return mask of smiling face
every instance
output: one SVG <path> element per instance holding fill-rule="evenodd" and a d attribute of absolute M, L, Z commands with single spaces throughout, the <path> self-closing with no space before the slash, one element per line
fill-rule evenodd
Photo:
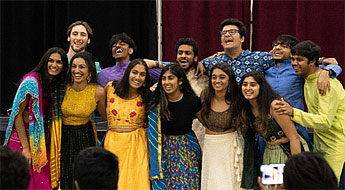
<path fill-rule="evenodd" d="M 213 70 L 211 77 L 212 86 L 216 93 L 217 92 L 225 92 L 227 90 L 229 83 L 229 77 L 225 72 L 220 69 L 217 68 Z"/>
<path fill-rule="evenodd" d="M 314 66 L 315 62 L 314 60 L 310 62 L 309 61 L 306 57 L 298 55 L 293 55 L 292 58 L 292 62 L 291 64 L 294 70 L 296 75 L 298 75 L 307 76 L 311 74 L 313 70 L 312 67 Z"/>
<path fill-rule="evenodd" d="M 87 78 L 89 74 L 89 69 L 87 64 L 83 58 L 75 58 L 71 66 L 71 73 L 75 83 L 81 83 L 86 82 L 87 84 Z"/>
<path fill-rule="evenodd" d="M 179 95 L 181 92 L 179 86 L 180 85 L 182 84 L 182 81 L 179 81 L 179 80 L 175 75 L 170 72 L 170 70 L 168 70 L 163 74 L 161 83 L 164 90 L 167 94 L 168 96 L 172 96 Z"/>
<path fill-rule="evenodd" d="M 130 48 L 128 43 L 127 45 L 127 43 L 120 40 L 116 43 L 112 45 L 112 55 L 116 60 L 117 62 L 124 61 L 129 61 L 130 59 L 130 55 L 133 54 L 133 48 Z"/>
<path fill-rule="evenodd" d="M 193 46 L 184 44 L 182 45 L 180 45 L 177 51 L 177 56 L 176 60 L 179 65 L 186 71 L 188 71 L 193 65 L 197 60 L 197 56 L 194 56 Z"/>
<path fill-rule="evenodd" d="M 233 25 L 227 25 L 225 26 L 224 26 L 221 33 L 225 33 L 223 34 L 221 34 L 221 45 L 223 46 L 224 50 L 241 49 L 242 49 L 242 44 L 244 41 L 244 36 L 241 37 L 238 31 L 239 29 L 237 26 Z M 229 34 L 233 32 L 230 31 L 237 31 L 233 34 Z M 225 32 L 228 31 L 230 32 Z"/>
<path fill-rule="evenodd" d="M 289 44 L 279 41 L 278 42 L 274 42 L 272 45 L 273 49 L 272 52 L 272 56 L 274 60 L 282 61 L 291 59 L 291 50 Z"/>
<path fill-rule="evenodd" d="M 130 72 L 129 77 L 129 87 L 136 90 L 142 86 L 144 84 L 146 76 L 146 70 L 144 65 L 138 64 L 134 66 Z"/>
<path fill-rule="evenodd" d="M 252 76 L 251 76 L 244 78 L 242 85 L 242 93 L 245 98 L 250 101 L 256 101 L 257 98 L 259 94 L 260 86 L 255 80 Z"/>
<path fill-rule="evenodd" d="M 63 63 L 61 57 L 59 53 L 52 53 L 49 58 L 47 64 L 47 70 L 50 79 L 53 79 L 53 77 L 59 75 L 63 68 Z"/>
<path fill-rule="evenodd" d="M 75 53 L 84 51 L 88 43 L 90 43 L 90 39 L 89 39 L 87 30 L 86 29 L 83 25 L 75 25 L 71 30 L 70 37 L 69 35 L 67 41 L 71 42 L 70 43 L 70 47 Z"/>

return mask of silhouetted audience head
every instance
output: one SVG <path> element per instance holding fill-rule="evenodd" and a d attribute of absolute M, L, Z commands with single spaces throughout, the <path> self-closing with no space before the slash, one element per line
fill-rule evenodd
<path fill-rule="evenodd" d="M 297 154 L 290 157 L 285 164 L 283 181 L 285 189 L 337 189 L 337 179 L 333 171 L 325 159 L 320 154 L 312 152 L 304 152 Z"/>
<path fill-rule="evenodd" d="M 77 189 L 117 189 L 118 177 L 119 170 L 118 165 L 118 158 L 111 152 L 100 147 L 89 147 L 80 152 L 77 157 L 74 168 L 74 174 L 75 184 Z"/>
<path fill-rule="evenodd" d="M 0 173 L 1 177 L 0 182 L 0 189 L 28 189 L 28 188 L 30 181 L 30 170 L 29 165 L 25 159 L 20 152 L 16 151 L 13 150 L 8 147 L 0 147 Z"/>

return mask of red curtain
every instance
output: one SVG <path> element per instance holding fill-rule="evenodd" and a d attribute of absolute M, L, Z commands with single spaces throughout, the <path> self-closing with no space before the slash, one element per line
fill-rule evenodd
<path fill-rule="evenodd" d="M 313 0 L 306 1 L 300 0 L 273 1 L 263 0 L 255 0 L 253 6 L 253 50 L 268 51 L 271 49 L 271 44 L 278 35 L 283 34 L 290 34 L 296 36 L 301 41 L 309 39 L 320 45 L 322 52 L 322 56 L 331 57 L 335 57 L 344 71 L 338 78 L 345 85 L 345 76 L 344 37 L 345 33 L 344 28 L 344 10 L 345 3 L 341 0 L 336 0 L 332 1 L 326 0 L 319 1 Z M 162 28 L 163 60 L 171 61 L 175 61 L 175 44 L 178 39 L 184 37 L 190 37 L 195 39 L 199 46 L 199 60 L 200 60 L 218 51 L 222 50 L 218 28 L 220 22 L 226 18 L 233 17 L 237 18 L 243 21 L 247 28 L 246 47 L 249 47 L 250 2 L 249 0 L 218 1 L 207 1 L 203 0 L 197 1 L 180 1 L 162 0 Z"/>
<path fill-rule="evenodd" d="M 345 67 L 344 48 L 345 44 L 344 37 L 345 34 L 344 27 L 345 22 L 344 17 L 345 5 L 344 1 L 331 1 L 327 0 L 317 1 L 275 1 L 255 0 L 253 8 L 253 50 L 268 51 L 271 47 L 271 43 L 279 34 L 289 34 L 295 36 L 299 41 L 310 40 L 318 44 L 321 48 L 321 55 L 327 57 L 335 57 L 338 61 L 339 64 L 344 70 L 338 78 L 344 86 L 345 82 Z"/>
<path fill-rule="evenodd" d="M 220 36 L 218 30 L 219 24 L 226 18 L 234 17 L 243 21 L 244 23 L 249 24 L 250 16 L 249 18 L 250 11 L 249 7 L 250 5 L 250 1 L 223 1 L 225 0 L 217 1 L 190 1 L 162 0 L 162 38 L 163 60 L 170 61 L 175 61 L 176 57 L 175 48 L 176 43 L 179 38 L 186 38 L 188 37 L 193 38 L 197 41 L 199 48 L 199 60 L 219 51 L 223 50 L 220 44 Z"/>

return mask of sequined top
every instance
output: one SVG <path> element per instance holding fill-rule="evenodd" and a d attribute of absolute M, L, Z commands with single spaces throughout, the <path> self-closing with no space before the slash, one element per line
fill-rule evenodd
<path fill-rule="evenodd" d="M 70 84 L 69 83 L 66 87 L 66 91 L 64 99 L 61 106 L 63 118 L 62 119 L 64 125 L 81 125 L 87 123 L 90 119 L 90 115 L 93 113 L 97 106 L 95 98 L 96 89 L 96 85 L 94 84 L 88 84 L 85 89 L 79 92 L 77 92 L 72 88 Z"/>
<path fill-rule="evenodd" d="M 205 127 L 211 131 L 216 132 L 223 132 L 232 129 L 232 127 L 230 124 L 230 116 L 229 118 L 230 106 L 226 111 L 220 112 L 216 112 L 211 109 L 207 118 L 204 116 L 203 115 L 203 119 L 205 123 Z"/>
<path fill-rule="evenodd" d="M 120 97 L 116 94 L 114 94 L 114 87 L 108 83 L 109 88 L 107 94 L 107 106 L 106 110 L 108 123 L 109 128 L 136 128 L 143 127 L 146 117 L 145 110 L 145 106 L 142 101 L 142 96 L 135 97 L 137 98 L 127 100 Z"/>
<path fill-rule="evenodd" d="M 264 136 L 258 131 L 263 138 L 264 138 L 266 142 L 273 142 L 286 136 L 282 129 L 279 125 L 274 119 L 274 118 L 270 116 L 270 118 L 268 120 L 268 128 L 265 136 Z"/>

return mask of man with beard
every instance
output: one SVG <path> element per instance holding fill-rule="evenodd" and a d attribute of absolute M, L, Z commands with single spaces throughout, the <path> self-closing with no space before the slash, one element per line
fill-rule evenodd
<path fill-rule="evenodd" d="M 125 33 L 117 33 L 119 34 L 114 34 L 111 38 L 109 43 L 113 57 L 116 61 L 115 65 L 113 67 L 109 67 L 104 69 L 100 72 L 98 74 L 98 83 L 103 87 L 104 87 L 111 81 L 118 80 L 122 79 L 122 78 L 127 67 L 130 62 L 130 58 L 136 50 L 136 46 L 132 38 L 130 37 Z M 161 69 L 157 68 L 153 69 L 150 69 L 149 72 L 151 79 L 156 80 L 159 78 L 160 73 Z"/>
<path fill-rule="evenodd" d="M 177 42 L 175 50 L 176 50 L 176 61 L 185 71 L 187 77 L 191 86 L 196 94 L 196 95 L 200 96 L 202 90 L 208 86 L 208 78 L 206 75 L 202 75 L 200 78 L 196 77 L 196 65 L 198 57 L 198 48 L 197 44 L 194 39 L 190 38 L 180 38 Z M 199 121 L 195 119 L 192 126 L 194 132 L 195 132 L 202 149 L 203 142 L 203 138 L 205 133 L 205 129 Z M 144 59 L 149 68 L 155 67 L 159 67 L 161 68 L 166 65 L 173 64 L 172 62 L 160 62 L 152 60 Z"/>
<path fill-rule="evenodd" d="M 93 36 L 93 32 L 91 28 L 87 22 L 83 21 L 76 21 L 71 24 L 68 28 L 67 33 L 67 37 L 68 35 L 67 41 L 70 43 L 69 48 L 67 55 L 68 56 L 68 60 L 70 63 L 70 60 L 76 53 L 85 51 L 87 44 L 90 44 L 91 39 Z M 101 68 L 99 62 L 95 61 L 95 65 L 96 67 L 97 73 L 101 71 Z"/>

